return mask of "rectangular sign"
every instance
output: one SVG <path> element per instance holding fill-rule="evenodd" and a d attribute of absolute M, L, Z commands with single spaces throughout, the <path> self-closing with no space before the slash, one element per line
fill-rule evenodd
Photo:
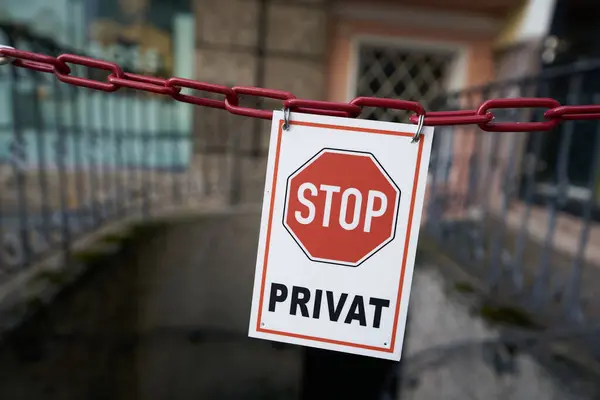
<path fill-rule="evenodd" d="M 252 337 L 393 360 L 400 359 L 428 169 L 434 128 L 424 127 L 417 142 L 412 141 L 417 129 L 414 125 L 296 113 L 291 113 L 288 129 L 284 129 L 283 113 L 277 110 L 273 115 L 249 332 Z"/>

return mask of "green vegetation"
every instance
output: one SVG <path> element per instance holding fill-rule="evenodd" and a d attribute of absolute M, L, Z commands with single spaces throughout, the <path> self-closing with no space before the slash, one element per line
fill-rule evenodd
<path fill-rule="evenodd" d="M 455 290 L 462 293 L 471 293 L 476 292 L 474 288 L 471 284 L 467 282 L 462 281 L 460 282 L 455 282 L 454 287 Z"/>
<path fill-rule="evenodd" d="M 43 307 L 44 303 L 43 301 L 40 297 L 36 296 L 27 300 L 26 305 L 26 309 L 27 311 L 31 311 L 39 309 L 39 308 Z"/>
<path fill-rule="evenodd" d="M 45 281 L 57 286 L 62 286 L 68 283 L 71 277 L 69 271 L 65 269 L 55 271 L 42 271 L 34 277 L 36 281 Z"/>
<path fill-rule="evenodd" d="M 109 244 L 121 244 L 126 241 L 130 240 L 134 237 L 133 232 L 129 229 L 125 229 L 119 232 L 115 232 L 107 234 L 100 239 L 101 242 Z"/>
<path fill-rule="evenodd" d="M 131 237 L 137 237 L 150 233 L 165 227 L 169 224 L 167 222 L 158 220 L 153 220 L 155 221 L 150 221 L 140 222 L 133 225 L 129 230 Z"/>
<path fill-rule="evenodd" d="M 86 265 L 95 263 L 103 259 L 109 255 L 105 250 L 92 248 L 90 249 L 78 251 L 72 254 L 72 259 L 77 262 L 79 262 Z"/>
<path fill-rule="evenodd" d="M 490 323 L 495 324 L 509 325 L 527 329 L 541 329 L 541 328 L 528 313 L 519 308 L 508 306 L 493 306 L 489 304 L 483 304 L 478 311 L 480 316 Z"/>

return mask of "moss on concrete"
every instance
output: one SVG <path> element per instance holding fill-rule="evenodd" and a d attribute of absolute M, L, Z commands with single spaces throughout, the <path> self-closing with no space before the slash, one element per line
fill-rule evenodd
<path fill-rule="evenodd" d="M 507 325 L 514 326 L 526 329 L 533 329 L 537 330 L 542 329 L 540 325 L 534 321 L 533 317 L 523 310 L 519 308 L 511 306 L 497 306 L 489 304 L 483 304 L 478 310 L 478 315 L 488 322 L 495 325 Z"/>
<path fill-rule="evenodd" d="M 109 244 L 121 244 L 126 241 L 130 240 L 135 236 L 131 229 L 123 229 L 122 231 L 110 233 L 103 236 L 100 240 L 101 242 Z"/>
<path fill-rule="evenodd" d="M 106 251 L 107 250 L 90 248 L 91 249 L 82 250 L 72 253 L 72 259 L 77 262 L 87 265 L 94 264 L 105 259 L 112 254 Z"/>
<path fill-rule="evenodd" d="M 42 271 L 34 277 L 34 281 L 44 281 L 52 284 L 58 286 L 63 286 L 69 282 L 72 277 L 71 273 L 65 269 L 60 270 L 52 271 Z"/>
<path fill-rule="evenodd" d="M 142 222 L 136 223 L 129 229 L 130 233 L 133 237 L 137 237 L 151 233 L 152 233 L 158 230 L 163 229 L 168 226 L 168 222 L 164 221 L 146 221 Z"/>
<path fill-rule="evenodd" d="M 539 330 L 543 328 L 530 314 L 521 308 L 511 305 L 494 305 L 489 299 L 481 298 L 482 303 L 474 309 L 472 309 L 472 314 L 482 318 L 489 323 L 493 325 L 507 325 L 526 329 Z M 457 278 L 461 275 L 467 275 L 460 264 L 448 255 L 429 237 L 420 238 L 419 245 L 421 253 L 421 257 L 436 265 L 450 265 L 454 267 L 453 272 Z M 480 291 L 482 287 L 480 284 L 468 282 L 469 278 L 455 281 L 454 286 L 455 291 L 463 293 L 474 293 Z"/>
<path fill-rule="evenodd" d="M 471 293 L 475 292 L 474 286 L 469 283 L 464 281 L 459 281 L 461 282 L 455 282 L 454 285 L 454 289 L 459 292 L 462 293 Z"/>
<path fill-rule="evenodd" d="M 44 302 L 42 298 L 38 296 L 34 296 L 34 297 L 29 298 L 25 304 L 25 308 L 26 312 L 31 312 L 37 310 L 43 306 Z"/>

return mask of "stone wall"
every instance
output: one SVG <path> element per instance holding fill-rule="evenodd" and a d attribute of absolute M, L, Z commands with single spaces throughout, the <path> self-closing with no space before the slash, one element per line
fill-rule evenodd
<path fill-rule="evenodd" d="M 260 46 L 264 45 L 264 85 L 269 88 L 290 91 L 303 98 L 322 99 L 324 95 L 325 66 L 324 61 L 327 39 L 327 10 L 324 5 L 325 1 L 287 1 L 267 0 L 267 15 L 261 15 L 261 0 L 198 0 L 196 4 L 197 32 L 197 64 L 196 79 L 215 83 L 244 86 L 257 84 L 257 76 L 261 61 L 257 55 Z M 259 26 L 266 21 L 266 27 Z"/>
<path fill-rule="evenodd" d="M 327 30 L 328 13 L 325 0 L 296 1 L 263 0 L 248 0 L 198 0 L 195 8 L 197 23 L 196 52 L 196 80 L 232 86 L 259 86 L 291 92 L 298 98 L 325 99 Z M 211 128 L 227 119 L 222 113 L 214 114 L 209 110 L 201 109 L 196 112 L 195 131 L 196 137 L 207 135 Z M 257 139 L 250 134 L 256 127 L 255 123 L 244 117 L 234 117 L 235 134 L 240 136 L 243 148 L 256 147 Z M 260 146 L 265 150 L 268 142 L 269 125 L 266 121 L 261 126 Z M 280 102 L 273 101 L 261 105 L 266 109 L 281 108 Z M 221 134 L 226 136 L 225 129 L 221 129 Z"/>
<path fill-rule="evenodd" d="M 199 0 L 195 2 L 196 26 L 196 80 L 230 86 L 259 86 L 293 93 L 298 98 L 324 100 L 326 95 L 326 58 L 329 18 L 327 0 Z M 264 179 L 270 129 L 270 121 L 229 114 L 221 110 L 199 107 L 194 110 L 194 157 L 213 163 L 228 162 L 230 182 L 234 189 L 238 188 L 241 201 L 255 203 L 261 200 Z M 280 101 L 264 99 L 263 104 L 257 105 L 257 99 L 250 96 L 240 96 L 240 103 L 245 106 L 279 110 L 282 106 Z M 221 99 L 221 95 L 204 93 L 203 96 Z M 239 155 L 231 159 L 233 154 Z"/>

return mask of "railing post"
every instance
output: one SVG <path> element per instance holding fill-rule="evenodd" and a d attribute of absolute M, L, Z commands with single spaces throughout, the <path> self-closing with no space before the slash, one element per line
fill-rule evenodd
<path fill-rule="evenodd" d="M 58 171 L 58 182 L 59 200 L 60 214 L 61 218 L 58 222 L 61 228 L 61 241 L 65 263 L 69 262 L 71 247 L 71 237 L 69 215 L 67 196 L 68 181 L 68 177 L 66 173 L 65 163 L 67 158 L 65 135 L 63 132 L 64 126 L 64 120 L 61 106 L 64 98 L 60 93 L 60 87 L 56 81 L 53 81 L 53 91 L 56 93 L 55 98 L 55 125 L 56 139 L 54 145 L 56 160 Z"/>
<path fill-rule="evenodd" d="M 232 155 L 232 161 L 230 183 L 230 197 L 229 201 L 232 206 L 238 205 L 241 201 L 242 182 L 241 145 L 241 135 L 237 132 L 233 132 Z"/>
<path fill-rule="evenodd" d="M 176 111 L 173 105 L 169 105 L 168 110 L 169 122 L 170 128 L 171 126 L 170 136 L 172 143 L 171 153 L 172 185 L 172 197 L 174 205 L 179 205 L 182 200 L 180 176 L 181 173 L 180 168 L 182 168 L 179 149 L 180 149 L 180 141 L 183 138 L 179 129 L 178 130 L 179 124 L 175 114 Z"/>
<path fill-rule="evenodd" d="M 37 150 L 37 170 L 39 187 L 41 194 L 39 199 L 40 203 L 41 220 L 40 225 L 41 235 L 45 245 L 49 245 L 50 241 L 51 223 L 51 210 L 49 202 L 49 190 L 47 173 L 48 161 L 46 155 L 48 140 L 47 136 L 44 131 L 44 124 L 41 103 L 38 92 L 35 90 L 32 105 L 34 117 L 34 129 L 36 133 L 35 137 Z M 36 85 L 42 81 L 42 77 L 37 73 L 33 79 Z M 38 223 L 36 222 L 36 231 L 38 228 Z"/>
<path fill-rule="evenodd" d="M 13 172 L 16 183 L 17 216 L 18 220 L 17 224 L 18 238 L 20 242 L 20 249 L 22 256 L 19 267 L 23 267 L 29 263 L 31 258 L 31 249 L 28 231 L 29 214 L 27 196 L 27 179 L 26 175 L 27 151 L 24 134 L 21 128 L 21 118 L 19 114 L 18 99 L 18 82 L 19 78 L 17 69 L 12 69 L 10 82 L 11 100 L 13 105 L 12 110 L 12 115 L 13 135 L 11 143 L 11 160 Z M 14 46 L 13 39 L 9 37 L 9 44 Z"/>
<path fill-rule="evenodd" d="M 101 150 L 101 146 L 99 138 L 100 133 L 94 117 L 93 108 L 93 102 L 91 102 L 91 97 L 94 93 L 86 93 L 82 99 L 88 128 L 89 126 L 90 132 L 82 132 L 84 138 L 86 139 L 84 143 L 87 150 L 88 159 L 87 164 L 89 170 L 88 174 L 90 181 L 88 201 L 91 208 L 87 214 L 91 221 L 91 226 L 95 228 L 99 226 L 101 218 L 99 207 L 99 202 L 97 198 L 99 187 L 98 167 L 100 162 L 99 157 Z"/>

